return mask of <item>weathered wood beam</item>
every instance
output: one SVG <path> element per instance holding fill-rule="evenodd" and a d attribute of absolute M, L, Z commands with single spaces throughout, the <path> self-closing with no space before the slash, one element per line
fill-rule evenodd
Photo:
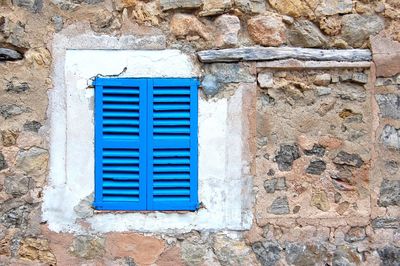
<path fill-rule="evenodd" d="M 206 50 L 198 52 L 197 54 L 201 62 L 207 63 L 224 62 L 255 61 L 266 61 L 286 59 L 310 60 L 317 61 L 346 61 L 350 62 L 365 61 L 371 61 L 372 57 L 370 50 L 366 49 L 358 49 L 328 50 L 307 48 L 285 47 L 248 47 L 246 48 L 234 48 L 218 50 Z"/>
<path fill-rule="evenodd" d="M 371 62 L 369 61 L 347 62 L 331 61 L 302 61 L 295 59 L 285 59 L 283 60 L 266 61 L 256 62 L 256 68 L 280 69 L 291 69 L 295 70 L 308 69 L 325 69 L 342 68 L 340 69 L 349 68 L 371 68 Z"/>

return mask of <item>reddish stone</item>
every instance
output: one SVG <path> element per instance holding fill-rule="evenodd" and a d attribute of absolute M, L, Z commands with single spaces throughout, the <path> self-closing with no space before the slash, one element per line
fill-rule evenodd
<path fill-rule="evenodd" d="M 324 136 L 320 138 L 319 143 L 321 145 L 327 148 L 328 149 L 332 150 L 337 149 L 343 145 L 343 141 L 339 139 L 332 136 Z"/>
<path fill-rule="evenodd" d="M 105 249 L 110 257 L 132 257 L 138 265 L 149 265 L 155 262 L 160 255 L 164 250 L 164 242 L 156 238 L 152 237 L 145 236 L 133 233 L 112 233 L 107 236 L 106 240 Z"/>
<path fill-rule="evenodd" d="M 156 261 L 156 265 L 165 266 L 182 266 L 185 264 L 184 263 L 181 256 L 181 252 L 179 248 L 175 246 L 168 249 L 166 251 L 161 254 L 160 258 Z"/>
<path fill-rule="evenodd" d="M 376 75 L 380 77 L 388 77 L 393 76 L 400 73 L 400 42 L 394 41 L 389 38 L 379 36 L 375 36 L 370 38 L 373 56 L 373 60 L 376 66 Z"/>

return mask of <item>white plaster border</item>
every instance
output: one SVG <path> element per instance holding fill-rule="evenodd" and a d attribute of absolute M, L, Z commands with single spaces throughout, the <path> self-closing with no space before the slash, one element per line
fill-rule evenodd
<path fill-rule="evenodd" d="M 73 209 L 82 199 L 93 191 L 94 184 L 93 171 L 93 149 L 86 150 L 94 144 L 89 142 L 93 140 L 93 107 L 91 102 L 93 90 L 86 90 L 86 83 L 91 74 L 115 74 L 120 72 L 125 64 L 129 65 L 125 76 L 136 77 L 186 77 L 199 76 L 200 72 L 189 56 L 177 50 L 160 50 L 165 48 L 165 36 L 123 36 L 119 38 L 107 36 L 99 36 L 89 33 L 74 35 L 74 31 L 69 30 L 55 35 L 52 48 L 54 89 L 49 93 L 50 147 L 50 169 L 48 183 L 44 195 L 44 202 L 42 207 L 43 219 L 52 231 L 80 233 L 85 230 L 76 222 L 77 216 Z M 252 127 L 249 123 L 255 103 L 256 84 L 241 84 L 233 97 L 209 101 L 199 98 L 199 198 L 207 208 L 191 213 L 107 213 L 96 214 L 85 220 L 93 232 L 132 231 L 159 233 L 179 233 L 194 230 L 248 230 L 252 223 L 252 177 L 250 171 L 252 159 L 250 150 L 253 140 L 250 136 Z M 82 67 L 88 64 L 88 59 L 98 71 L 81 73 Z M 110 60 L 105 65 L 97 56 L 101 55 Z M 158 68 L 154 65 L 166 60 L 167 64 L 161 64 Z M 143 68 L 131 68 L 135 63 Z M 179 71 L 174 71 L 168 64 Z M 69 64 L 68 70 L 64 67 Z"/>

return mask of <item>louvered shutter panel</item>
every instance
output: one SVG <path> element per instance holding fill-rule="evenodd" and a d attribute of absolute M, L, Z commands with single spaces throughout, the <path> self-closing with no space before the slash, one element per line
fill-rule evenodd
<path fill-rule="evenodd" d="M 142 210 L 146 208 L 146 113 L 147 108 L 146 79 L 139 79 L 96 78 L 95 83 L 95 157 L 95 208 L 101 210 Z"/>
<path fill-rule="evenodd" d="M 197 111 L 198 107 L 197 88 L 197 81 L 193 79 L 150 79 L 148 82 L 148 148 L 147 165 L 148 172 L 147 187 L 147 210 L 194 210 L 198 207 L 197 182 L 197 163 L 198 159 L 197 148 Z"/>

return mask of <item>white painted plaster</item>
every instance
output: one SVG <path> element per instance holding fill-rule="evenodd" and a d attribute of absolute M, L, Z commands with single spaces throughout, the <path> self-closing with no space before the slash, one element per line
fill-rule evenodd
<path fill-rule="evenodd" d="M 59 56 L 54 64 L 53 78 L 55 85 L 50 95 L 50 105 L 49 110 L 51 135 L 49 184 L 45 191 L 43 209 L 43 220 L 47 221 L 50 229 L 54 231 L 82 232 L 83 228 L 76 222 L 77 216 L 73 209 L 81 200 L 94 191 L 94 142 L 93 107 L 93 89 L 86 89 L 89 78 L 99 74 L 116 74 L 127 66 L 126 77 L 193 77 L 198 72 L 189 57 L 176 50 L 145 51 L 141 50 L 78 50 L 63 50 L 61 44 L 56 42 L 54 50 Z M 147 213 L 97 213 L 86 220 L 94 232 L 127 231 L 158 232 L 186 232 L 192 230 L 240 230 L 249 229 L 252 221 L 251 207 L 248 202 L 251 183 L 248 171 L 248 159 L 243 153 L 245 130 L 242 126 L 243 117 L 242 113 L 243 89 L 239 89 L 231 98 L 208 101 L 199 98 L 199 200 L 207 207 L 196 212 L 182 213 L 163 213 L 159 212 Z"/>

